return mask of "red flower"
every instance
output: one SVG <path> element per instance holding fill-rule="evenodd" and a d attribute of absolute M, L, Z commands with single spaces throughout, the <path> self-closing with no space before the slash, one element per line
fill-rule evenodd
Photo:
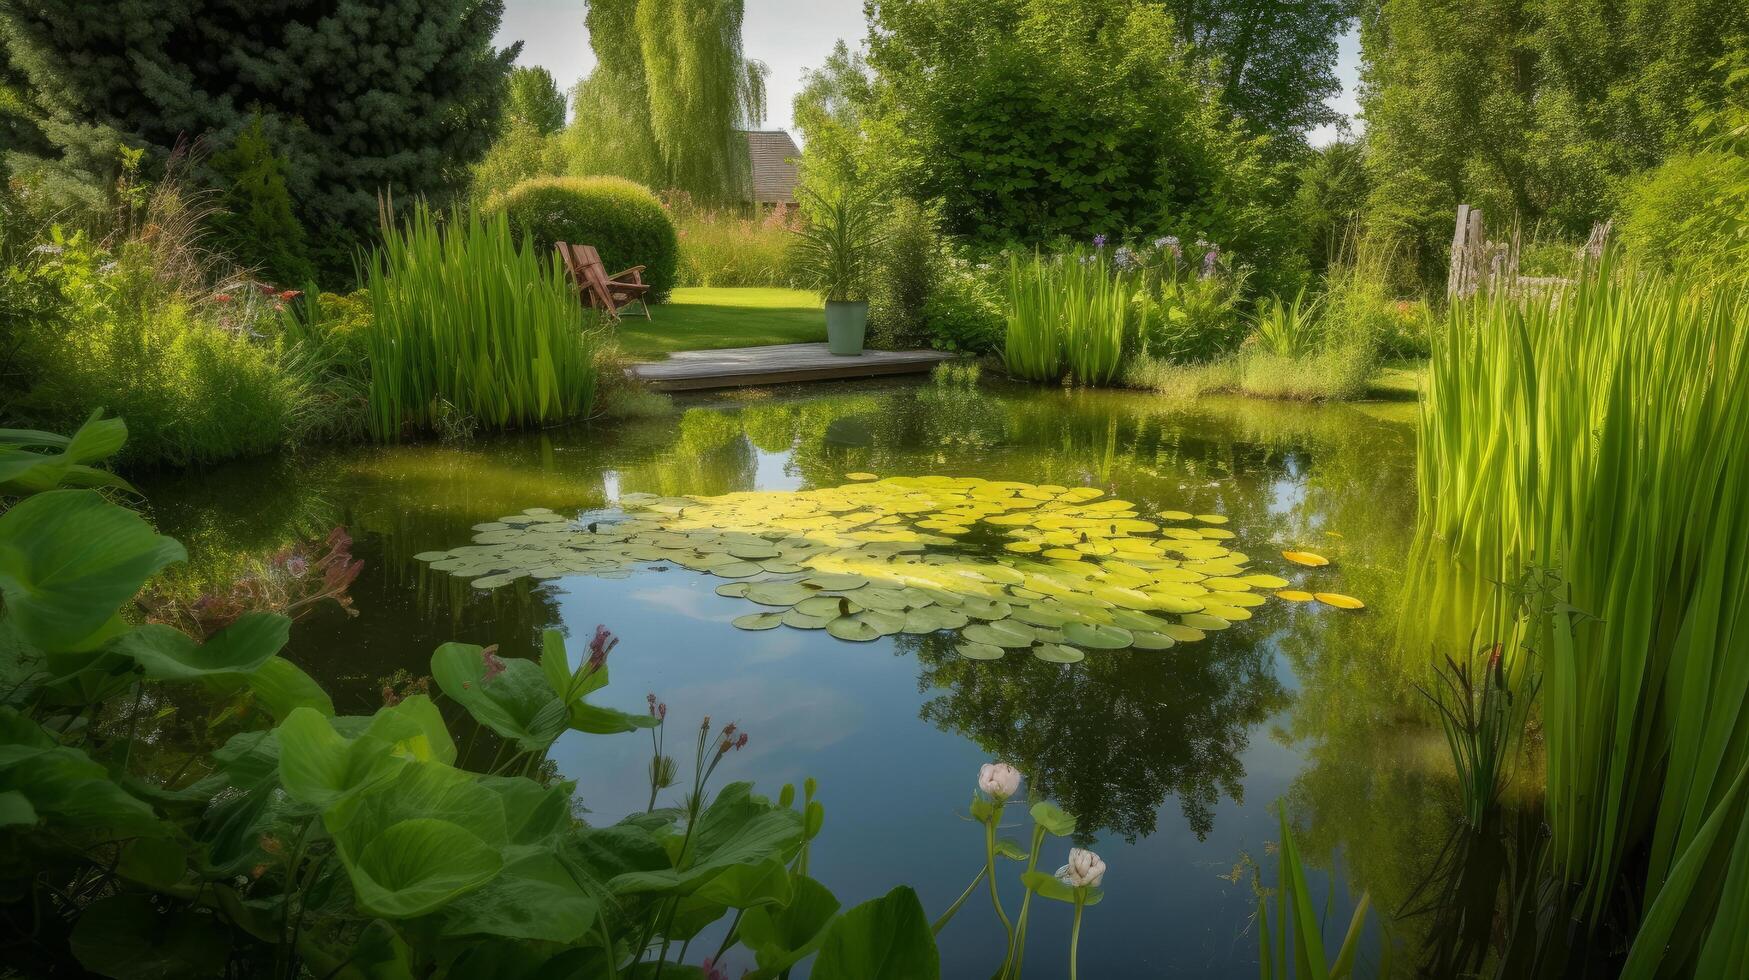
<path fill-rule="evenodd" d="M 212 297 L 212 301 L 218 303 L 231 303 L 234 299 L 233 295 L 221 293 Z"/>

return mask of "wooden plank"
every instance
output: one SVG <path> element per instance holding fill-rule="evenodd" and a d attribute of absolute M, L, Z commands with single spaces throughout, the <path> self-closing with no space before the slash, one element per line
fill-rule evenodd
<path fill-rule="evenodd" d="M 629 366 L 626 372 L 660 390 L 671 391 L 750 386 L 780 383 L 872 377 L 927 372 L 936 364 L 952 359 L 954 355 L 935 351 L 866 351 L 858 356 L 833 356 L 825 343 L 814 343 L 673 353 L 668 361 L 639 363 Z"/>

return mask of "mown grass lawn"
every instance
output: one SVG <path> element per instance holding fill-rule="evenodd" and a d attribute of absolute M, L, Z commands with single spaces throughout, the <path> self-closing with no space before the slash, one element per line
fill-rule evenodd
<path fill-rule="evenodd" d="M 713 288 L 695 287 L 674 289 L 668 302 L 653 308 L 653 321 L 630 315 L 620 322 L 617 335 L 626 354 L 637 359 L 664 359 L 669 353 L 680 351 L 826 341 L 823 305 L 815 292 L 777 288 Z"/>

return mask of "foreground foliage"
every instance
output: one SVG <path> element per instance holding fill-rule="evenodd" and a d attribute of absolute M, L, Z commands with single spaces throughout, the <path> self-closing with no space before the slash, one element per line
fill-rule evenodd
<path fill-rule="evenodd" d="M 1540 671 L 1551 853 L 1558 880 L 1571 885 L 1575 914 L 1595 933 L 1616 916 L 1624 878 L 1645 895 L 1626 975 L 1729 975 L 1749 909 L 1749 817 L 1744 816 L 1749 770 L 1749 667 L 1739 653 L 1749 647 L 1749 469 L 1749 296 L 1740 288 L 1703 289 L 1684 279 L 1642 274 L 1607 261 L 1570 290 L 1537 300 L 1498 295 L 1457 306 L 1436 338 L 1422 418 L 1420 555 L 1430 560 L 1423 595 L 1448 597 L 1431 608 L 1433 627 L 1457 636 L 1458 623 L 1488 621 L 1496 609 L 1512 620 L 1526 650 L 1514 672 Z"/>

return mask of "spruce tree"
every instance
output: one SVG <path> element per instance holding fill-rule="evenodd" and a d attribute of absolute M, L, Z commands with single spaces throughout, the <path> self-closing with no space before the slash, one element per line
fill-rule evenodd
<path fill-rule="evenodd" d="M 251 0 L 0 0 L 0 29 L 12 67 L 25 78 L 51 150 L 39 163 L 105 183 L 122 144 L 168 154 L 180 141 L 199 140 L 214 153 L 231 149 L 259 115 L 262 137 L 285 162 L 284 180 L 301 222 L 331 248 L 330 265 L 340 265 L 347 240 L 372 228 L 381 191 L 402 198 L 423 194 L 441 200 L 466 182 L 466 168 L 483 154 L 499 128 L 510 65 L 520 45 L 502 51 L 492 43 L 502 15 L 502 0 Z"/>

